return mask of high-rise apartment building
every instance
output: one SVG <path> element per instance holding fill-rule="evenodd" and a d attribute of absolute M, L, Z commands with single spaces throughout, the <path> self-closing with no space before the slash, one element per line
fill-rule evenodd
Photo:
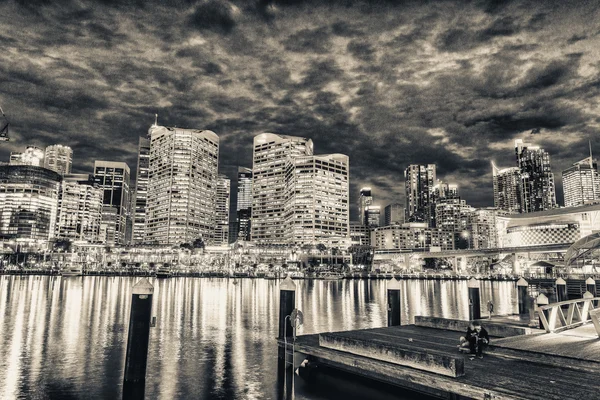
<path fill-rule="evenodd" d="M 137 170 L 135 196 L 133 204 L 133 225 L 132 242 L 136 244 L 144 243 L 146 223 L 146 213 L 148 189 L 148 180 L 150 153 L 150 139 L 146 137 L 139 137 L 138 150 Z"/>
<path fill-rule="evenodd" d="M 493 178 L 494 207 L 507 213 L 513 214 L 521 212 L 521 194 L 522 196 L 520 170 L 518 167 L 513 167 L 500 169 L 492 161 Z"/>
<path fill-rule="evenodd" d="M 394 224 L 403 224 L 405 221 L 405 210 L 401 203 L 393 203 L 388 205 L 384 209 L 384 226 L 388 226 Z"/>
<path fill-rule="evenodd" d="M 58 195 L 58 207 L 56 229 L 55 237 L 63 239 L 69 239 L 73 241 L 85 241 L 89 243 L 98 243 L 102 241 L 100 237 L 100 229 L 102 218 L 102 211 L 104 190 L 95 183 L 93 177 L 87 174 L 67 174 L 63 176 Z"/>
<path fill-rule="evenodd" d="M 373 199 L 372 192 L 370 187 L 362 187 L 360 191 L 358 202 L 359 222 L 363 225 L 369 226 L 368 219 L 366 213 L 367 208 L 373 204 Z"/>
<path fill-rule="evenodd" d="M 28 146 L 24 152 L 11 152 L 10 156 L 9 165 L 23 165 L 40 167 L 44 167 L 44 150 L 38 147 L 34 146 Z"/>
<path fill-rule="evenodd" d="M 564 197 L 564 203 L 566 207 L 570 207 L 593 203 L 600 200 L 600 179 L 597 167 L 597 163 L 591 156 L 576 163 L 571 167 L 562 172 L 563 189 Z"/>
<path fill-rule="evenodd" d="M 346 249 L 350 244 L 349 217 L 349 160 L 347 155 L 337 154 L 319 155 L 291 157 L 287 159 L 285 178 L 286 197 L 284 226 L 286 243 L 299 246 L 324 244 L 328 248 Z"/>
<path fill-rule="evenodd" d="M 107 234 L 103 242 L 110 246 L 115 245 L 122 245 L 126 244 L 126 238 L 127 220 L 130 216 L 130 167 L 124 162 L 105 161 L 97 160 L 94 164 L 94 181 L 99 187 L 103 189 L 103 201 L 102 224 L 106 226 L 100 229 Z"/>
<path fill-rule="evenodd" d="M 252 170 L 244 167 L 239 167 L 237 177 L 237 190 L 236 227 L 237 235 L 235 239 L 236 240 L 250 241 L 252 208 Z"/>
<path fill-rule="evenodd" d="M 498 210 L 495 208 L 483 208 L 474 210 L 468 214 L 468 233 L 469 247 L 472 249 L 481 249 L 498 248 L 498 237 L 497 220 Z"/>
<path fill-rule="evenodd" d="M 253 150 L 253 165 L 251 235 L 253 241 L 262 244 L 279 244 L 284 243 L 285 227 L 283 223 L 285 216 L 286 192 L 286 164 L 289 157 L 308 156 L 313 155 L 313 145 L 312 140 L 300 137 L 279 135 L 270 133 L 263 133 L 254 137 Z"/>
<path fill-rule="evenodd" d="M 46 147 L 45 151 L 44 162 L 44 167 L 48 169 L 52 170 L 62 175 L 71 174 L 73 153 L 71 147 L 57 144 Z"/>
<path fill-rule="evenodd" d="M 550 165 L 550 157 L 547 151 L 528 143 L 524 143 L 520 138 L 515 141 L 515 149 L 517 160 L 517 165 L 520 171 L 522 196 L 521 194 L 521 209 L 524 213 L 548 210 L 556 207 L 556 201 L 554 181 L 554 177 Z"/>
<path fill-rule="evenodd" d="M 217 182 L 215 216 L 215 230 L 213 244 L 221 246 L 229 244 L 229 209 L 230 201 L 231 181 L 224 175 L 218 175 Z"/>
<path fill-rule="evenodd" d="M 145 242 L 160 244 L 173 244 L 190 243 L 201 237 L 206 244 L 213 243 L 216 218 L 215 214 L 219 147 L 219 138 L 213 131 L 165 127 L 155 124 L 149 128 L 150 142 L 150 150 L 147 197 Z"/>
<path fill-rule="evenodd" d="M 58 194 L 61 177 L 58 173 L 38 166 L 22 165 L 5 165 L 0 167 L 0 236 L 5 238 L 35 241 L 44 243 L 54 235 L 55 229 L 58 200 Z"/>
<path fill-rule="evenodd" d="M 405 180 L 406 207 L 406 219 L 410 222 L 425 222 L 431 227 L 430 203 L 432 203 L 432 193 L 436 180 L 436 168 L 435 164 L 430 164 L 426 165 L 409 165 L 406 169 L 404 174 Z"/>

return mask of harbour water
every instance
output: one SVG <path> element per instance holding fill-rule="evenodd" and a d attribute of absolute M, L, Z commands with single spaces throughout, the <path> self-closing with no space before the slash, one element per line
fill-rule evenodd
<path fill-rule="evenodd" d="M 120 277 L 0 276 L 0 398 L 76 399 L 81 398 L 121 398 L 121 393 L 132 286 L 138 278 Z M 278 324 L 279 281 L 258 279 L 192 278 L 172 278 L 162 280 L 152 279 L 155 289 L 153 314 L 157 317 L 156 327 L 151 328 L 146 387 L 146 398 L 276 399 L 277 353 L 276 340 Z M 297 334 L 386 326 L 386 282 L 382 280 L 297 280 L 297 308 L 304 313 L 304 322 Z M 402 324 L 413 322 L 415 314 L 468 319 L 467 281 L 403 280 L 402 285 Z M 316 386 L 297 380 L 296 399 L 336 399 L 345 390 L 343 398 L 410 399 L 409 394 L 393 393 L 332 377 L 328 383 Z M 515 282 L 481 281 L 482 308 L 492 299 L 496 314 L 509 314 L 517 310 Z"/>

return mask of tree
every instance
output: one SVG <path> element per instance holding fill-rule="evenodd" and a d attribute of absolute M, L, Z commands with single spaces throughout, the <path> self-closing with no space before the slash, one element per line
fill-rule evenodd
<path fill-rule="evenodd" d="M 203 249 L 205 248 L 205 244 L 202 238 L 198 238 L 194 240 L 192 244 L 192 247 L 198 249 Z"/>
<path fill-rule="evenodd" d="M 320 243 L 316 245 L 316 248 L 319 252 L 324 253 L 327 249 L 327 248 L 324 244 Z"/>
<path fill-rule="evenodd" d="M 191 250 L 193 247 L 193 245 L 189 243 L 182 243 L 181 245 L 180 243 L 180 248 Z"/>
<path fill-rule="evenodd" d="M 72 244 L 71 240 L 67 238 L 63 238 L 65 239 L 59 239 L 55 241 L 53 245 L 53 249 L 57 251 L 68 252 L 71 250 Z"/>

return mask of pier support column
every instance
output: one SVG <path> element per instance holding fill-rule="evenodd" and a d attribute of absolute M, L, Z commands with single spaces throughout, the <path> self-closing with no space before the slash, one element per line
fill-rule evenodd
<path fill-rule="evenodd" d="M 537 307 L 545 306 L 549 304 L 549 300 L 547 296 L 543 294 L 541 294 L 536 298 L 536 303 Z M 541 329 L 545 329 L 543 325 L 541 317 L 540 318 L 538 313 L 539 327 Z M 547 321 L 548 319 L 548 311 L 547 310 L 545 311 L 539 311 L 537 312 L 540 313 L 544 312 L 543 313 Z"/>
<path fill-rule="evenodd" d="M 397 326 L 401 325 L 401 303 L 400 288 L 401 290 L 400 282 L 393 277 L 387 284 L 387 303 L 388 301 L 387 325 L 388 327 L 393 326 Z"/>
<path fill-rule="evenodd" d="M 559 302 L 568 300 L 567 289 L 567 285 L 565 280 L 561 278 L 558 278 L 555 282 L 556 291 L 557 297 L 557 301 Z"/>
<path fill-rule="evenodd" d="M 480 291 L 479 282 L 475 278 L 471 278 L 468 282 L 468 288 L 469 310 L 469 320 L 481 319 L 480 296 Z"/>
<path fill-rule="evenodd" d="M 586 280 L 586 291 L 590 292 L 595 298 L 596 296 L 596 283 L 594 279 L 590 277 Z"/>
<path fill-rule="evenodd" d="M 453 268 L 453 272 L 457 274 L 460 270 L 459 265 L 459 260 L 458 256 L 456 256 L 454 257 Z"/>
<path fill-rule="evenodd" d="M 287 400 L 292 399 L 293 395 L 294 364 L 293 355 L 293 348 L 294 332 L 290 316 L 295 308 L 295 296 L 296 286 L 289 276 L 280 283 L 280 300 L 279 329 L 278 368 L 277 391 L 279 400 Z"/>
<path fill-rule="evenodd" d="M 151 325 L 152 303 L 153 292 L 154 288 L 147 278 L 142 278 L 133 286 L 131 307 L 125 365 L 123 392 L 123 399 L 144 399 L 145 389 L 145 381 L 147 362 L 149 339 L 149 334 Z"/>
<path fill-rule="evenodd" d="M 529 314 L 529 306 L 528 302 L 529 298 L 528 293 L 528 282 L 524 278 L 520 278 L 517 283 L 518 303 L 518 311 L 519 315 Z"/>

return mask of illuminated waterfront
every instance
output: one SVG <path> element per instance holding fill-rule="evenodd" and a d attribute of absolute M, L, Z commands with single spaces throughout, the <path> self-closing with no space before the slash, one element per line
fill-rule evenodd
<path fill-rule="evenodd" d="M 122 277 L 96 277 L 0 276 L 0 382 L 0 398 L 119 398 L 121 394 L 131 287 L 136 278 Z M 146 389 L 147 398 L 237 398 L 242 399 L 275 398 L 277 361 L 276 344 L 279 294 L 278 281 L 258 279 L 176 278 L 155 281 L 154 311 L 158 325 L 151 330 Z M 355 280 L 328 281 L 316 280 L 298 280 L 297 285 L 297 307 L 304 312 L 304 323 L 298 334 L 377 327 L 386 325 L 385 281 Z M 415 315 L 431 315 L 466 319 L 468 314 L 466 281 L 402 280 L 403 324 L 409 323 Z M 483 281 L 481 285 L 482 305 L 491 298 L 499 315 L 516 311 L 515 283 Z M 311 388 L 298 382 L 296 398 L 339 398 L 323 385 Z M 387 398 L 384 394 L 374 393 L 375 398 Z"/>

